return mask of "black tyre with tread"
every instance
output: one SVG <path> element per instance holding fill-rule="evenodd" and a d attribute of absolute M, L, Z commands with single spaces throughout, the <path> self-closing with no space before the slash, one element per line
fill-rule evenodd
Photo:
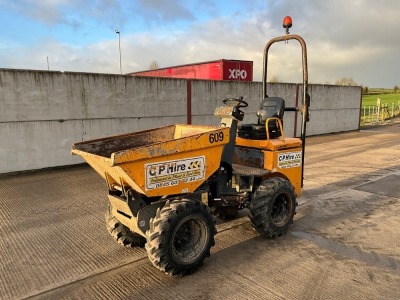
<path fill-rule="evenodd" d="M 107 229 L 111 236 L 121 245 L 129 248 L 138 247 L 144 247 L 146 240 L 143 236 L 131 231 L 129 228 L 124 225 L 112 214 L 111 210 L 111 206 L 109 206 L 106 212 L 105 216 Z"/>
<path fill-rule="evenodd" d="M 266 180 L 261 183 L 253 194 L 253 197 L 249 207 L 250 211 L 249 216 L 252 225 L 254 229 L 265 236 L 274 238 L 285 234 L 289 226 L 293 221 L 297 204 L 294 188 L 289 181 L 278 177 L 274 177 Z"/>
<path fill-rule="evenodd" d="M 202 264 L 204 259 L 209 256 L 211 247 L 215 245 L 214 237 L 216 233 L 215 220 L 210 209 L 206 205 L 199 201 L 185 199 L 180 200 L 168 201 L 162 209 L 158 209 L 155 217 L 150 220 L 150 229 L 146 231 L 147 242 L 145 246 L 150 260 L 154 266 L 168 274 L 173 275 L 184 275 L 192 273 Z"/>

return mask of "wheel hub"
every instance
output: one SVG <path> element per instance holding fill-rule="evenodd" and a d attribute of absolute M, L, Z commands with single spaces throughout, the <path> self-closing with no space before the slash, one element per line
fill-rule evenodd
<path fill-rule="evenodd" d="M 289 219 L 289 214 L 290 210 L 289 208 L 290 202 L 287 195 L 285 194 L 279 194 L 275 199 L 272 206 L 272 210 L 271 215 L 273 223 L 277 226 L 281 226 L 287 223 Z"/>
<path fill-rule="evenodd" d="M 177 228 L 172 241 L 173 249 L 173 253 L 176 258 L 182 262 L 189 263 L 196 259 L 202 252 L 204 248 L 207 241 L 204 238 L 204 233 L 207 229 L 206 225 L 199 219 L 191 219 L 189 220 L 182 220 L 181 224 Z"/>

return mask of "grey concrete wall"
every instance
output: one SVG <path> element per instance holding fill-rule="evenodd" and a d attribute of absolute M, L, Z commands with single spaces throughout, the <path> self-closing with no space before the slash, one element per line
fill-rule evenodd
<path fill-rule="evenodd" d="M 310 88 L 311 103 L 310 112 L 310 117 L 311 121 L 307 124 L 307 135 L 315 135 L 334 132 L 349 131 L 359 129 L 360 111 L 362 96 L 362 91 L 361 87 L 338 86 L 324 85 L 311 85 Z"/>
<path fill-rule="evenodd" d="M 175 123 L 187 123 L 187 81 L 183 79 L 145 78 L 103 74 L 69 73 L 25 70 L 14 70 L 0 69 L 0 134 L 1 138 L 0 157 L 0 173 L 4 173 L 82 163 L 82 158 L 69 154 L 73 142 L 168 125 Z M 307 124 L 309 135 L 358 129 L 361 93 L 361 87 L 343 87 L 320 85 L 311 85 L 311 122 Z M 212 115 L 216 107 L 222 104 L 223 98 L 243 96 L 249 104 L 244 122 L 255 122 L 256 118 L 255 114 L 261 100 L 262 88 L 260 82 L 224 82 L 191 80 L 192 108 L 192 124 L 218 124 L 218 119 Z M 268 95 L 273 96 L 282 96 L 286 101 L 286 106 L 295 106 L 297 84 L 278 84 L 268 85 Z M 284 120 L 286 136 L 294 136 L 294 112 L 286 112 Z M 298 114 L 297 133 L 300 133 L 300 114 Z"/>
<path fill-rule="evenodd" d="M 0 70 L 0 134 L 1 138 L 0 157 L 0 173 L 4 173 L 74 164 L 83 162 L 81 158 L 70 154 L 71 146 L 73 142 L 133 131 L 168 125 L 172 123 L 186 123 L 186 80 L 179 80 L 157 79 L 95 74 L 69 73 L 15 70 Z"/>
<path fill-rule="evenodd" d="M 307 135 L 317 135 L 321 134 L 355 130 L 359 129 L 360 108 L 361 100 L 361 87 L 356 87 L 325 85 L 309 85 L 309 93 L 311 98 L 310 113 L 311 122 L 307 123 Z M 249 104 L 249 107 L 243 109 L 246 113 L 243 123 L 255 123 L 257 120 L 256 113 L 262 98 L 262 85 L 258 82 L 241 83 L 235 82 L 192 81 L 192 105 L 193 123 L 198 124 L 210 123 L 211 124 L 218 124 L 218 120 L 212 115 L 216 107 L 222 104 L 221 99 L 232 97 L 236 98 L 242 95 Z M 267 94 L 270 96 L 278 96 L 284 98 L 286 107 L 292 107 L 301 106 L 302 102 L 302 85 L 297 84 L 279 83 L 267 84 Z M 285 134 L 289 137 L 300 136 L 301 132 L 301 113 L 286 111 L 284 117 Z M 297 114 L 296 129 L 295 126 L 295 115 Z"/>

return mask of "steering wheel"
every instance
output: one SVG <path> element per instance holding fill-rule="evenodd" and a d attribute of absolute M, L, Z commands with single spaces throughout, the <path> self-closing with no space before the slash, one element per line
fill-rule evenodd
<path fill-rule="evenodd" d="M 226 105 L 237 108 L 243 108 L 248 106 L 248 103 L 242 99 L 244 98 L 242 97 L 238 98 L 240 99 L 234 98 L 227 98 L 223 100 L 223 103 Z"/>

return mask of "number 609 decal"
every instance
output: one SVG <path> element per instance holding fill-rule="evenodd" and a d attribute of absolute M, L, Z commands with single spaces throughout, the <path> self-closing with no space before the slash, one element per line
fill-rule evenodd
<path fill-rule="evenodd" d="M 212 132 L 209 136 L 209 142 L 212 143 L 219 142 L 223 141 L 224 137 L 224 133 L 221 131 L 213 133 Z"/>

